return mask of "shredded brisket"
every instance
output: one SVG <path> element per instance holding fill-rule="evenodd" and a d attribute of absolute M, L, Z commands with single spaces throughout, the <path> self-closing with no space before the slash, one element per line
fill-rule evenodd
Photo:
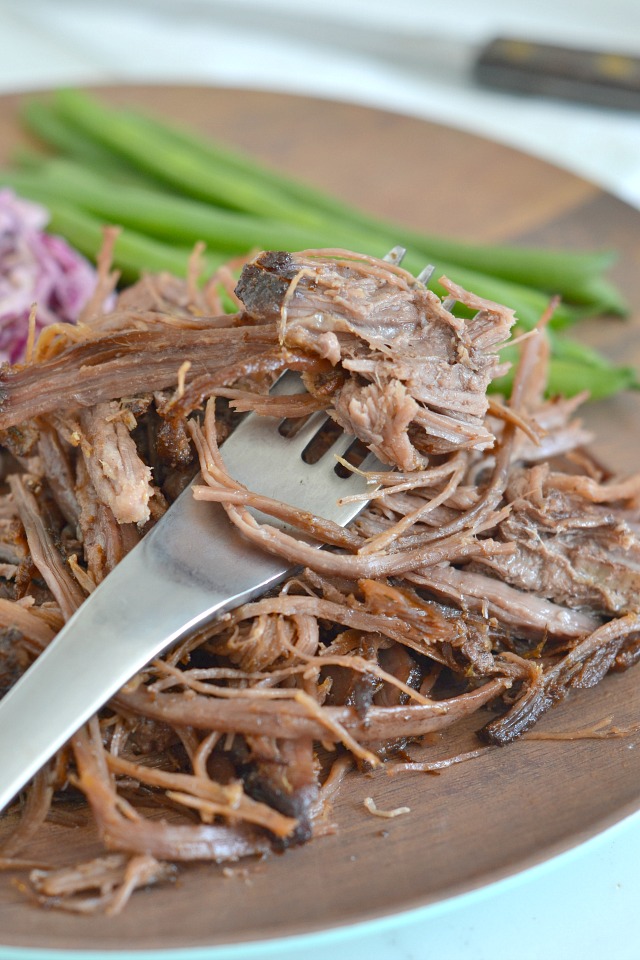
<path fill-rule="evenodd" d="M 5 492 L 0 498 L 0 693 L 10 687 L 100 581 L 159 519 L 200 465 L 196 496 L 219 501 L 245 537 L 303 569 L 275 593 L 244 605 L 168 652 L 128 684 L 33 783 L 18 826 L 0 856 L 22 854 L 53 802 L 78 789 L 85 796 L 107 854 L 77 867 L 32 872 L 31 883 L 39 902 L 78 912 L 119 911 L 135 888 L 174 879 L 171 863 L 203 858 L 222 863 L 306 842 L 326 830 L 326 809 L 346 770 L 345 756 L 365 770 L 413 752 L 428 755 L 428 735 L 475 717 L 480 737 L 502 746 L 520 735 L 556 702 L 639 659 L 640 480 L 605 476 L 583 449 L 588 437 L 575 414 L 579 402 L 545 397 L 547 349 L 544 327 L 523 343 L 510 397 L 489 396 L 488 387 L 506 371 L 499 350 L 509 337 L 514 313 L 442 279 L 451 296 L 445 303 L 398 266 L 345 251 L 264 252 L 245 265 L 236 288 L 238 312 L 221 314 L 215 276 L 203 288 L 171 277 L 148 277 L 120 294 L 113 312 L 42 332 L 31 363 L 0 368 L 0 424 L 5 450 Z M 349 530 L 247 491 L 225 472 L 223 443 L 241 411 L 293 419 L 321 409 L 395 469 L 370 477 L 379 485 L 369 504 Z M 307 392 L 299 397 L 271 397 L 269 385 L 286 368 L 300 370 Z M 263 515 L 284 519 L 297 533 L 283 533 Z M 324 551 L 309 547 L 306 533 L 325 544 Z"/>

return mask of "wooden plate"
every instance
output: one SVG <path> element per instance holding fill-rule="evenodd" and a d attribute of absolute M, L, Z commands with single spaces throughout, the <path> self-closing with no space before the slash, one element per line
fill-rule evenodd
<path fill-rule="evenodd" d="M 263 862 L 242 864 L 225 875 L 214 865 L 194 865 L 181 870 L 177 885 L 136 895 L 117 921 L 103 917 L 79 918 L 33 908 L 7 877 L 0 876 L 0 953 L 11 957 L 11 946 L 82 954 L 92 950 L 177 950 L 268 939 L 337 927 L 430 904 L 515 873 L 572 847 L 640 807 L 640 752 L 635 735 L 620 740 L 524 741 L 452 768 L 437 777 L 415 774 L 392 778 L 384 773 L 350 781 L 334 809 L 339 833 Z M 640 308 L 640 214 L 594 186 L 543 163 L 497 144 L 431 124 L 361 107 L 266 93 L 184 87 L 130 87 L 104 91 L 112 102 L 142 106 L 214 134 L 377 213 L 424 229 L 479 240 L 594 248 L 615 247 L 622 253 L 614 275 L 632 304 Z M 636 722 L 640 711 L 639 669 L 608 678 L 596 689 L 576 694 L 541 722 L 538 729 L 574 731 L 611 715 L 619 726 Z M 601 433 L 596 452 L 623 471 L 640 468 L 637 444 L 639 397 L 627 395 L 590 408 L 586 418 Z M 640 317 L 585 325 L 581 336 L 628 363 L 640 359 Z M 52 826 L 27 852 L 34 858 L 72 860 L 96 849 L 90 831 Z M 16 96 L 0 99 L 0 160 L 4 160 L 18 141 Z M 412 812 L 385 822 L 368 814 L 362 804 L 371 795 L 380 809 L 407 805 Z M 472 731 L 461 731 L 453 745 L 449 740 L 432 746 L 434 758 L 472 744 Z"/>

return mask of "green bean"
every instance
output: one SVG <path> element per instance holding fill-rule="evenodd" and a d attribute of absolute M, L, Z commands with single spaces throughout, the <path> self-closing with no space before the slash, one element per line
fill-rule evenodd
<path fill-rule="evenodd" d="M 344 227 L 325 233 L 282 222 L 242 215 L 188 198 L 168 195 L 155 190 L 124 184 L 116 185 L 90 171 L 63 160 L 44 161 L 32 172 L 7 171 L 0 175 L 2 181 L 24 195 L 42 197 L 46 188 L 45 204 L 62 200 L 104 219 L 165 242 L 186 246 L 202 240 L 209 248 L 230 255 L 247 253 L 251 248 L 297 250 L 320 246 L 342 246 L 375 256 L 383 256 L 392 244 L 379 241 Z M 437 280 L 444 275 L 477 294 L 493 301 L 511 305 L 516 311 L 519 321 L 528 328 L 535 325 L 548 304 L 548 298 L 543 293 L 453 264 L 435 261 L 434 280 L 429 284 L 440 296 L 447 294 Z M 564 326 L 574 322 L 578 314 L 567 305 L 560 305 L 554 317 L 554 325 Z M 426 264 L 420 253 L 409 250 L 403 264 L 416 275 Z"/>
<path fill-rule="evenodd" d="M 366 233 L 378 248 L 401 243 L 426 260 L 441 260 L 525 286 L 532 286 L 583 305 L 590 312 L 626 312 L 628 306 L 613 285 L 591 281 L 611 263 L 612 254 L 608 252 L 585 253 L 500 246 L 481 246 L 412 231 L 401 225 L 382 221 L 297 180 L 290 180 L 238 152 L 233 151 L 130 111 L 112 109 L 77 91 L 60 91 L 54 101 L 53 109 L 64 122 L 157 177 L 164 179 L 175 189 L 206 201 L 272 219 L 334 231 L 341 229 Z"/>
<path fill-rule="evenodd" d="M 50 103 L 46 103 L 38 99 L 29 98 L 22 107 L 22 119 L 28 130 L 46 145 L 73 159 L 80 165 L 93 170 L 98 170 L 111 175 L 124 175 L 129 179 L 136 178 L 139 183 L 149 183 L 150 175 L 142 176 L 135 167 L 95 140 L 87 137 L 63 119 Z M 13 157 L 22 163 L 26 151 L 22 150 Z M 35 162 L 36 158 L 35 154 L 30 154 L 30 160 Z"/>
<path fill-rule="evenodd" d="M 550 363 L 547 391 L 549 395 L 562 395 L 570 397 L 587 390 L 590 400 L 599 400 L 628 389 L 640 389 L 636 371 L 632 367 L 610 365 L 599 367 L 586 366 L 578 360 L 562 359 L 554 357 Z"/>
<path fill-rule="evenodd" d="M 186 276 L 192 249 L 166 245 L 130 230 L 123 230 L 118 236 L 114 244 L 113 265 L 120 271 L 123 280 L 132 283 L 143 273 L 168 272 L 181 277 Z M 67 204 L 50 199 L 46 204 L 50 214 L 49 231 L 62 235 L 78 250 L 90 259 L 94 259 L 103 242 L 104 234 L 103 221 Z M 203 270 L 209 275 L 227 260 L 227 256 L 213 257 L 204 257 Z M 33 199 L 45 202 L 43 195 L 37 196 L 33 195 Z"/>
<path fill-rule="evenodd" d="M 617 365 L 588 346 L 551 330 L 547 332 L 550 338 L 552 351 L 547 382 L 547 392 L 549 396 L 561 395 L 570 397 L 587 391 L 591 400 L 602 399 L 628 389 L 640 389 L 640 383 L 637 370 L 631 366 Z M 493 382 L 491 386 L 492 391 L 509 393 L 519 353 L 518 348 L 514 346 L 508 346 L 501 351 L 501 359 L 511 362 L 512 368 L 505 376 Z"/>
<path fill-rule="evenodd" d="M 470 244 L 438 235 L 422 233 L 372 216 L 296 178 L 289 178 L 239 151 L 232 150 L 215 141 L 130 110 L 129 115 L 149 131 L 150 136 L 178 144 L 183 148 L 198 155 L 214 169 L 225 168 L 241 172 L 264 185 L 280 191 L 307 207 L 325 215 L 328 224 L 348 224 L 374 234 L 384 233 L 385 237 L 396 236 L 396 242 L 422 253 L 428 258 L 446 260 L 479 272 L 491 274 L 516 283 L 537 287 L 554 295 L 558 294 L 572 301 L 606 311 L 623 314 L 629 310 L 626 302 L 614 285 L 594 282 L 617 258 L 611 250 L 582 252 L 520 246 Z"/>
<path fill-rule="evenodd" d="M 316 223 L 317 217 L 295 205 L 288 204 L 286 198 L 275 197 L 272 192 L 229 169 L 214 171 L 195 154 L 184 150 L 178 145 L 160 139 L 150 140 L 148 131 L 125 113 L 109 109 L 98 101 L 73 91 L 60 91 L 56 101 L 58 110 L 62 117 L 81 130 L 142 169 L 175 186 L 187 185 L 192 195 L 201 200 L 250 213 L 261 211 L 265 216 L 285 217 L 293 223 Z"/>
<path fill-rule="evenodd" d="M 101 217 L 169 242 L 190 245 L 202 240 L 208 247 L 234 253 L 244 253 L 256 247 L 297 250 L 315 246 L 347 242 L 356 250 L 367 238 L 361 234 L 345 232 L 340 235 L 326 234 L 285 222 L 253 216 L 151 188 L 122 183 L 117 184 L 91 170 L 64 159 L 44 160 L 29 155 L 21 166 L 26 169 L 7 171 L 0 174 L 5 183 L 9 183 L 19 190 L 44 189 Z"/>
<path fill-rule="evenodd" d="M 0 174 L 0 182 L 49 207 L 52 227 L 92 259 L 101 247 L 104 223 L 115 223 L 123 228 L 116 241 L 114 262 L 128 283 L 144 272 L 168 271 L 184 277 L 194 243 L 203 241 L 208 249 L 203 268 L 208 275 L 224 261 L 257 248 L 295 251 L 315 247 L 341 247 L 380 257 L 398 243 L 408 248 L 402 265 L 415 275 L 429 262 L 436 268 L 429 286 L 442 297 L 447 292 L 438 279 L 445 276 L 479 296 L 514 308 L 519 329 L 531 329 L 547 309 L 551 293 L 564 296 L 551 321 L 552 352 L 549 390 L 570 394 L 587 388 L 595 398 L 639 385 L 634 369 L 618 367 L 595 352 L 557 333 L 583 316 L 601 312 L 624 313 L 628 307 L 617 288 L 604 275 L 614 257 L 609 251 L 577 252 L 510 246 L 482 246 L 427 234 L 372 216 L 298 179 L 287 177 L 239 151 L 132 110 L 114 109 L 78 91 L 60 91 L 47 101 L 28 99 L 23 115 L 26 127 L 58 153 L 57 159 L 23 152 L 18 157 L 19 168 Z M 517 348 L 507 347 L 501 356 L 517 356 Z M 509 375 L 496 385 L 499 390 L 509 381 Z M 466 308 L 456 305 L 456 312 L 466 316 Z"/>

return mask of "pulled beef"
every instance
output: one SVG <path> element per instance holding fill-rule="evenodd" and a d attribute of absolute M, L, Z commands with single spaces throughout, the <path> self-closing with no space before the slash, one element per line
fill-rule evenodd
<path fill-rule="evenodd" d="M 301 843 L 311 839 L 313 832 L 313 821 L 319 795 L 319 764 L 315 753 L 313 738 L 302 737 L 291 740 L 281 740 L 262 737 L 248 737 L 247 741 L 251 754 L 250 762 L 242 769 L 244 786 L 250 796 L 273 807 L 280 812 L 296 821 L 296 828 L 282 840 L 284 846 Z"/>
<path fill-rule="evenodd" d="M 30 662 L 22 644 L 22 635 L 16 628 L 0 629 L 0 698 L 16 683 Z"/>
<path fill-rule="evenodd" d="M 267 327 L 235 329 L 231 318 L 227 327 L 208 326 L 203 322 L 193 327 L 177 327 L 152 314 L 137 317 L 126 314 L 130 328 L 100 331 L 85 341 L 72 342 L 64 349 L 36 365 L 0 368 L 0 430 L 18 426 L 24 436 L 26 420 L 66 408 L 72 395 L 72 405 L 81 407 L 134 395 L 143 383 L 150 392 L 175 386 L 178 368 L 185 362 L 191 362 L 195 371 L 207 377 L 212 390 L 229 382 L 228 369 L 233 373 L 236 364 L 259 367 L 262 358 L 268 358 L 276 343 L 275 332 Z"/>
<path fill-rule="evenodd" d="M 90 476 L 99 498 L 105 505 L 109 506 L 118 522 L 144 524 L 150 517 L 149 501 L 153 494 L 150 469 L 140 458 L 130 432 L 121 415 L 122 411 L 116 402 L 112 401 L 83 409 L 80 414 L 80 426 L 82 433 L 78 441 Z"/>
<path fill-rule="evenodd" d="M 40 902 L 81 912 L 121 909 L 134 887 L 172 879 L 164 860 L 229 862 L 301 843 L 323 833 L 322 813 L 337 782 L 320 761 L 328 748 L 367 771 L 398 753 L 425 748 L 423 738 L 475 720 L 481 737 L 502 746 L 520 735 L 559 700 L 640 659 L 640 630 L 636 600 L 640 571 L 640 479 L 606 476 L 581 448 L 588 436 L 575 416 L 579 400 L 544 399 L 548 349 L 543 330 L 523 343 L 510 397 L 488 399 L 487 388 L 506 369 L 497 352 L 509 336 L 514 312 L 442 280 L 451 297 L 444 303 L 400 267 L 345 251 L 263 252 L 244 266 L 237 287 L 238 313 L 222 316 L 217 288 L 230 289 L 228 270 L 199 287 L 194 278 L 147 277 L 120 294 L 114 310 L 73 328 L 59 324 L 39 336 L 32 364 L 0 368 L 0 435 L 5 445 L 5 491 L 0 497 L 0 689 L 10 686 L 90 593 L 163 514 L 199 466 L 202 476 L 193 495 L 220 502 L 243 537 L 299 568 L 280 589 L 229 612 L 147 666 L 34 782 L 9 849 L 14 853 L 46 817 L 54 784 L 85 795 L 108 856 L 31 878 Z M 223 443 L 241 412 L 293 419 L 321 409 L 396 469 L 372 474 L 371 501 L 349 529 L 242 488 L 225 470 Z M 283 397 L 268 394 L 273 379 L 288 368 L 301 372 L 306 394 Z"/>
<path fill-rule="evenodd" d="M 513 311 L 479 298 L 447 280 L 442 281 L 453 296 L 476 313 L 472 320 L 464 322 L 447 309 L 438 297 L 404 271 L 381 267 L 379 262 L 348 255 L 344 258 L 266 253 L 245 267 L 236 290 L 251 321 L 273 319 L 282 347 L 313 353 L 348 372 L 349 378 L 335 391 L 329 412 L 346 431 L 360 438 L 384 461 L 405 470 L 420 469 L 428 452 L 446 453 L 461 447 L 490 448 L 495 438 L 485 425 L 488 384 L 506 370 L 495 351 L 508 337 L 514 318 Z M 313 395 L 316 391 L 314 376 L 306 376 L 306 385 Z M 418 428 L 409 439 L 410 423 Z"/>
<path fill-rule="evenodd" d="M 531 728 L 543 713 L 566 697 L 570 690 L 591 687 L 598 683 L 614 665 L 621 652 L 629 645 L 636 649 L 640 635 L 640 614 L 634 613 L 607 622 L 583 639 L 554 664 L 545 669 L 534 664 L 524 685 L 524 690 L 515 703 L 503 716 L 487 724 L 479 733 L 483 738 L 496 744 L 504 745 L 512 741 Z"/>
<path fill-rule="evenodd" d="M 636 609 L 640 586 L 640 539 L 638 529 L 631 523 L 627 504 L 619 502 L 595 502 L 580 491 L 579 485 L 574 489 L 558 486 L 560 476 L 545 467 L 542 474 L 540 469 L 522 469 L 514 471 L 505 492 L 510 511 L 507 517 L 497 525 L 497 536 L 514 546 L 508 555 L 476 560 L 474 565 L 503 580 L 522 593 L 531 593 L 560 605 L 600 617 L 620 616 Z"/>

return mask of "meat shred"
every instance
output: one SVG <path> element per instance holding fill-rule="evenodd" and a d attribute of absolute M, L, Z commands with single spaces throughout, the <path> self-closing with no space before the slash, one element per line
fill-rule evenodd
<path fill-rule="evenodd" d="M 572 690 L 597 683 L 609 670 L 626 668 L 640 656 L 640 619 L 636 602 L 640 576 L 640 477 L 619 481 L 604 474 L 583 449 L 587 435 L 575 417 L 576 402 L 544 398 L 547 347 L 544 325 L 523 344 L 510 396 L 489 399 L 488 387 L 507 370 L 499 355 L 514 322 L 513 312 L 441 279 L 451 298 L 444 303 L 401 267 L 346 251 L 263 252 L 244 266 L 236 290 L 242 308 L 230 316 L 216 312 L 218 276 L 201 287 L 166 276 L 149 276 L 120 294 L 113 310 L 75 326 L 59 323 L 41 332 L 30 363 L 0 368 L 0 428 L 6 449 L 4 493 L 0 500 L 0 693 L 9 689 L 85 598 L 167 510 L 200 465 L 204 477 L 195 494 L 226 501 L 230 518 L 250 537 L 303 567 L 275 592 L 244 605 L 155 660 L 111 701 L 35 779 L 21 808 L 9 811 L 0 858 L 28 865 L 28 843 L 53 810 L 86 802 L 106 853 L 90 863 L 31 872 L 32 889 L 39 902 L 77 912 L 118 911 L 137 887 L 173 879 L 171 864 L 205 858 L 220 864 L 306 842 L 328 831 L 330 802 L 350 761 L 362 772 L 394 759 L 396 769 L 432 769 L 485 752 L 485 746 L 447 762 L 429 762 L 429 736 L 475 716 L 480 738 L 499 745 L 515 739 Z M 320 408 L 394 469 L 372 476 L 379 487 L 348 531 L 234 488 L 217 450 L 243 410 L 295 418 Z M 278 538 L 266 524 L 247 523 L 240 505 L 256 505 L 294 522 L 301 536 Z M 286 368 L 301 372 L 306 395 L 271 398 L 268 387 Z M 308 533 L 327 546 L 320 552 L 307 547 Z"/>

